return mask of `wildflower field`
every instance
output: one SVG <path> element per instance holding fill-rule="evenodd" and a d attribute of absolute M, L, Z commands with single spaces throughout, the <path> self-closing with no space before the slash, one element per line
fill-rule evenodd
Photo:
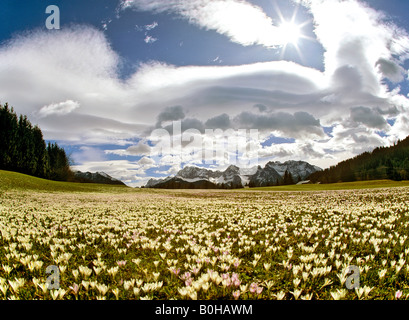
<path fill-rule="evenodd" d="M 173 190 L 163 191 L 123 188 L 112 189 L 108 192 L 76 191 L 50 191 L 14 189 L 0 189 L 0 299 L 7 299 L 268 299 L 409 299 L 409 249 L 408 245 L 409 215 L 409 187 L 390 188 L 332 191 L 286 192 L 241 190 L 237 191 Z M 347 289 L 349 265 L 359 269 L 359 285 L 352 289 Z"/>

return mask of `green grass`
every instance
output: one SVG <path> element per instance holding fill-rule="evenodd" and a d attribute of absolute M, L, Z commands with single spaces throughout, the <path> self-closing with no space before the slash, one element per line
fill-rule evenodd
<path fill-rule="evenodd" d="M 136 189 L 124 186 L 100 184 L 64 182 L 53 181 L 39 178 L 15 172 L 0 170 L 0 191 L 17 190 L 32 190 L 39 191 L 62 192 L 90 192 L 107 193 L 128 192 Z"/>
<path fill-rule="evenodd" d="M 342 190 L 365 189 L 381 188 L 400 187 L 409 186 L 409 181 L 403 181 L 381 180 L 373 180 L 369 181 L 347 182 L 328 184 L 311 184 L 301 185 L 279 186 L 268 187 L 254 188 L 247 188 L 243 190 L 277 191 L 314 191 L 337 190 Z"/>
<path fill-rule="evenodd" d="M 176 193 L 180 192 L 184 193 L 185 190 L 143 189 L 136 188 L 136 189 L 124 186 L 100 184 L 86 183 L 61 182 L 48 180 L 35 177 L 15 172 L 0 170 L 0 191 L 15 190 L 26 190 L 56 192 L 85 192 L 108 193 L 140 192 L 161 193 L 165 193 L 169 192 Z M 239 191 L 243 192 L 250 191 L 315 191 L 338 190 L 365 189 L 398 187 L 409 186 L 409 181 L 374 180 L 372 181 L 367 181 L 327 184 L 316 184 L 300 185 L 280 186 L 256 188 L 249 188 L 233 190 L 226 190 L 226 192 Z M 195 191 L 200 192 L 200 190 Z"/>

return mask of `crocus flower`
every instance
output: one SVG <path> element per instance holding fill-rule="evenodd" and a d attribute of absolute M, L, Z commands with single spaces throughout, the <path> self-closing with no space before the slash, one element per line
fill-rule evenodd
<path fill-rule="evenodd" d="M 74 283 L 73 285 L 69 287 L 74 293 L 76 296 L 79 290 L 79 288 L 78 284 Z"/>
<path fill-rule="evenodd" d="M 260 295 L 262 293 L 263 289 L 263 287 L 256 286 L 258 287 L 256 289 L 257 295 Z"/>
<path fill-rule="evenodd" d="M 119 260 L 121 261 L 117 261 L 118 266 L 125 266 L 127 261 L 125 260 Z"/>
<path fill-rule="evenodd" d="M 249 290 L 251 293 L 255 293 L 257 289 L 257 287 L 258 287 L 256 283 L 251 283 L 250 286 Z"/>

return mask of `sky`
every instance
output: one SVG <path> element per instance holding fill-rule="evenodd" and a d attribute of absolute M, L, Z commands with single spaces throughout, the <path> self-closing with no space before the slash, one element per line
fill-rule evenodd
<path fill-rule="evenodd" d="M 17 113 L 27 115 L 32 124 L 40 126 L 46 141 L 55 141 L 68 152 L 75 170 L 96 172 L 103 171 L 131 186 L 143 186 L 148 180 L 175 174 L 187 164 L 222 170 L 232 163 L 247 168 L 273 161 L 301 160 L 325 168 L 379 146 L 387 146 L 409 135 L 409 15 L 409 1 L 399 0 L 69 0 L 33 0 L 29 1 L 3 0 L 0 4 L 0 103 L 9 103 Z M 55 10 L 45 10 L 52 5 Z"/>

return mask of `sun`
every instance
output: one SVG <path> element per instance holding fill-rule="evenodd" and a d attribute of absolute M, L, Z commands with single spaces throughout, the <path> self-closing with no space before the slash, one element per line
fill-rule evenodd
<path fill-rule="evenodd" d="M 297 53 L 302 62 L 304 62 L 303 52 L 300 48 L 303 44 L 301 40 L 308 40 L 315 41 L 315 39 L 310 36 L 306 35 L 304 29 L 307 26 L 312 24 L 312 20 L 308 19 L 301 22 L 297 19 L 298 12 L 300 7 L 299 3 L 294 9 L 292 16 L 285 17 L 282 13 L 280 8 L 276 2 L 274 2 L 275 9 L 278 19 L 276 26 L 276 36 L 278 39 L 279 46 L 281 50 L 281 54 L 280 58 L 284 59 L 287 51 L 292 52 L 291 55 L 295 52 Z"/>
<path fill-rule="evenodd" d="M 282 39 L 283 44 L 286 45 L 291 44 L 297 46 L 298 42 L 302 35 L 301 28 L 301 26 L 291 21 L 283 21 L 279 26 L 279 33 Z"/>

